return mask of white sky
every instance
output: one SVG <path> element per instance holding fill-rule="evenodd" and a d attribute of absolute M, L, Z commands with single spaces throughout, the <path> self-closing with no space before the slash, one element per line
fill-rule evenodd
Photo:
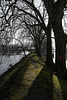
<path fill-rule="evenodd" d="M 39 6 L 39 5 L 41 1 L 42 0 L 34 0 L 34 4 L 37 6 Z"/>

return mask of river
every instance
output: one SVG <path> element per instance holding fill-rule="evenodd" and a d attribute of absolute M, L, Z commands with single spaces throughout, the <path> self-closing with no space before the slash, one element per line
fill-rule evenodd
<path fill-rule="evenodd" d="M 19 53 L 18 55 L 16 54 L 8 56 L 6 55 L 1 56 L 0 54 L 0 75 L 7 71 L 10 67 L 14 65 L 24 57 L 24 54 L 22 52 L 19 56 Z M 66 61 L 66 70 L 67 68 L 67 59 Z M 55 58 L 53 58 L 54 64 L 55 62 Z M 26 55 L 30 53 L 28 52 L 26 52 Z"/>
<path fill-rule="evenodd" d="M 0 55 L 0 75 L 7 71 L 10 67 L 14 65 L 24 57 L 24 54 L 22 53 L 20 54 L 15 54 L 7 56 L 8 55 L 2 55 L 4 56 Z M 30 54 L 28 53 L 30 52 L 26 52 L 26 55 Z"/>

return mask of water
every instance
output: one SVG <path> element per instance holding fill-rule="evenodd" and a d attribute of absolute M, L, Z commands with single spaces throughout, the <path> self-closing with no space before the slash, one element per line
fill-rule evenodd
<path fill-rule="evenodd" d="M 11 66 L 9 65 L 13 65 L 12 66 L 16 64 L 17 62 L 21 60 L 22 57 L 23 59 L 24 55 L 22 52 L 20 55 L 15 54 L 13 55 L 8 56 L 6 55 L 2 55 L 4 56 L 0 55 L 0 75 L 7 71 Z M 28 52 L 26 52 L 26 55 L 30 53 Z"/>
<path fill-rule="evenodd" d="M 10 65 L 12 65 L 12 66 L 15 65 L 17 62 L 21 60 L 21 58 L 23 58 L 24 57 L 24 54 L 23 53 L 19 55 L 14 54 L 14 55 L 10 55 L 10 56 L 4 55 L 4 56 L 2 56 L 0 55 L 0 76 L 2 74 L 5 72 L 11 67 Z M 55 64 L 55 57 L 53 58 L 53 60 Z M 67 69 L 67 60 L 66 60 L 66 69 Z M 29 54 L 29 52 L 26 52 L 26 55 Z M 55 55 L 54 55 L 55 56 Z"/>

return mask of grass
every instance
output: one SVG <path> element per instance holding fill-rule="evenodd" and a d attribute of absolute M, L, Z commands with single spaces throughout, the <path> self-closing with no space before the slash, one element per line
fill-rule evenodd
<path fill-rule="evenodd" d="M 67 83 L 66 83 L 67 81 L 63 81 L 63 79 L 60 79 L 58 76 L 54 75 L 54 74 L 50 69 L 46 67 L 45 63 L 46 59 L 45 57 L 39 57 L 35 54 L 33 53 L 31 54 L 30 54 L 15 65 L 14 68 L 13 68 L 5 73 L 5 74 L 0 77 L 0 99 L 3 100 L 67 100 Z"/>

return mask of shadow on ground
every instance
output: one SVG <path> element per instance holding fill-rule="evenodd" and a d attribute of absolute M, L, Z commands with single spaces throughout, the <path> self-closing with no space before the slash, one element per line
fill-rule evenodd
<path fill-rule="evenodd" d="M 14 94 L 17 94 L 18 91 L 21 88 L 22 84 L 21 83 L 22 82 L 22 78 L 24 76 L 24 74 L 27 69 L 27 67 L 24 66 L 19 66 L 19 69 L 7 80 L 7 82 L 3 85 L 3 87 L 0 88 L 0 100 L 14 100 L 14 99 L 11 99 Z M 24 71 L 22 72 L 22 70 Z M 16 100 L 16 99 L 15 100 Z"/>
<path fill-rule="evenodd" d="M 57 75 L 58 80 L 62 91 L 64 100 L 67 100 L 67 81 L 64 76 L 63 78 L 62 75 L 60 78 L 59 75 Z"/>
<path fill-rule="evenodd" d="M 45 66 L 44 59 L 40 58 L 39 58 L 35 55 L 32 56 L 32 54 L 29 58 L 29 55 L 22 63 L 22 60 L 18 70 L 10 77 L 7 81 L 0 89 L 0 100 L 67 100 L 67 83 L 63 81 L 64 80 L 58 77 L 60 76 L 58 76 L 54 73 L 48 68 Z"/>
<path fill-rule="evenodd" d="M 30 89 L 29 90 L 27 96 L 22 100 L 53 100 L 53 77 L 52 73 L 48 73 L 48 71 L 44 68 L 43 68 L 40 73 L 37 77 L 35 81 L 33 83 Z"/>

